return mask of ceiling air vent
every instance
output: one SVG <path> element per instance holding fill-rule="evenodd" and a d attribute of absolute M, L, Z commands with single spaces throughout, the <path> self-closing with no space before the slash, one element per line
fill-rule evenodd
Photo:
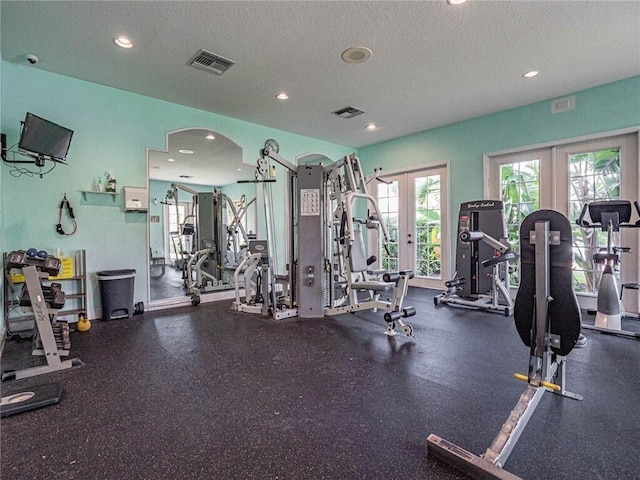
<path fill-rule="evenodd" d="M 190 63 L 190 65 L 196 68 L 219 75 L 223 74 L 227 70 L 236 63 L 235 62 L 212 53 L 203 49 L 201 49 L 193 58 Z"/>
<path fill-rule="evenodd" d="M 355 117 L 364 113 L 364 111 L 358 109 L 352 106 L 349 106 L 342 109 L 338 110 L 334 112 L 333 113 L 342 118 L 349 119 Z"/>

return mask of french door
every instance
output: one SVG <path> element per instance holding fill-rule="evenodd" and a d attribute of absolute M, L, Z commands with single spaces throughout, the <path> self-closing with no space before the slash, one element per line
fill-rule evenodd
<path fill-rule="evenodd" d="M 539 149 L 487 157 L 485 165 L 487 173 L 485 194 L 487 198 L 498 198 L 504 201 L 510 241 L 517 251 L 519 225 L 524 217 L 533 211 L 545 208 L 554 209 L 566 215 L 572 225 L 573 235 L 573 267 L 574 289 L 583 308 L 593 308 L 602 270 L 593 262 L 593 254 L 606 245 L 607 239 L 606 233 L 577 226 L 576 221 L 584 204 L 599 200 L 636 200 L 640 197 L 638 163 L 638 133 L 633 133 L 578 142 L 571 142 Z M 637 228 L 624 228 L 614 235 L 615 244 L 632 248 L 631 252 L 622 254 L 618 273 L 622 282 L 637 283 L 640 270 L 639 256 L 640 240 Z M 625 292 L 623 300 L 626 311 L 636 313 L 640 310 L 640 297 L 637 290 Z M 518 283 L 518 275 L 511 275 L 512 282 Z"/>
<path fill-rule="evenodd" d="M 413 270 L 416 275 L 409 285 L 432 288 L 443 288 L 444 282 L 450 278 L 449 258 L 448 207 L 448 180 L 446 166 L 407 172 L 381 177 L 377 185 L 377 197 L 380 209 L 386 223 L 392 242 L 382 249 L 379 255 L 381 267 L 390 271 Z"/>

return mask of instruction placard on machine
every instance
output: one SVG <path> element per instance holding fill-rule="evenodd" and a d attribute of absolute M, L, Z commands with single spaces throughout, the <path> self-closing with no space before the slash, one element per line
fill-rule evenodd
<path fill-rule="evenodd" d="M 316 216 L 320 215 L 320 189 L 300 189 L 300 196 L 301 199 L 300 204 L 300 216 Z"/>

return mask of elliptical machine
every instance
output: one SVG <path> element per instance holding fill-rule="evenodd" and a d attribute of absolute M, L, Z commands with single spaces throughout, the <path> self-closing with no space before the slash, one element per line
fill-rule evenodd
<path fill-rule="evenodd" d="M 497 312 L 510 316 L 513 312 L 513 301 L 509 292 L 509 262 L 514 261 L 517 257 L 507 240 L 507 230 L 504 218 L 503 202 L 495 200 L 481 200 L 461 203 L 458 221 L 458 235 L 456 253 L 456 273 L 452 279 L 445 282 L 447 290 L 434 298 L 434 305 L 444 304 Z"/>
<path fill-rule="evenodd" d="M 593 254 L 593 260 L 595 264 L 602 265 L 603 270 L 598 290 L 597 307 L 595 325 L 584 325 L 584 327 L 601 331 L 605 333 L 614 333 L 634 337 L 640 340 L 640 333 L 622 331 L 621 319 L 624 315 L 622 305 L 622 297 L 615 274 L 620 262 L 620 254 L 632 252 L 630 248 L 614 245 L 613 236 L 614 232 L 619 232 L 621 228 L 640 228 L 640 220 L 631 224 L 631 202 L 624 200 L 606 200 L 602 201 L 595 201 L 584 205 L 577 222 L 580 227 L 587 228 L 600 229 L 607 232 L 607 248 L 600 248 L 598 252 Z M 621 287 L 638 290 L 637 277 L 635 283 L 624 283 Z M 640 217 L 640 202 L 635 201 L 635 209 Z"/>

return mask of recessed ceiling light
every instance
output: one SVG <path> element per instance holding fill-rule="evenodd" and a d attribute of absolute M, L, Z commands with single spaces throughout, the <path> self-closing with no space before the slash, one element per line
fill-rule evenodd
<path fill-rule="evenodd" d="M 290 97 L 286 93 L 282 92 L 277 95 L 276 96 L 277 99 L 282 100 L 286 100 Z"/>
<path fill-rule="evenodd" d="M 206 137 L 206 139 L 211 140 L 215 139 L 215 136 L 212 134 L 208 134 Z"/>
<path fill-rule="evenodd" d="M 343 60 L 347 63 L 353 64 L 357 64 L 365 62 L 372 56 L 372 52 L 369 48 L 361 46 L 351 47 L 344 51 L 341 56 Z"/>
<path fill-rule="evenodd" d="M 468 0 L 447 0 L 448 4 L 451 5 L 459 5 L 464 3 Z"/>
<path fill-rule="evenodd" d="M 114 39 L 114 43 L 118 46 L 122 48 L 129 49 L 133 47 L 133 43 L 127 37 L 121 36 Z"/>
<path fill-rule="evenodd" d="M 185 149 L 179 149 L 178 152 L 182 154 L 189 155 L 194 153 L 194 151 L 193 150 Z"/>
<path fill-rule="evenodd" d="M 242 168 L 237 168 L 237 171 L 240 171 L 238 172 L 242 171 Z"/>
<path fill-rule="evenodd" d="M 374 124 L 368 124 L 366 127 L 367 130 L 374 130 L 378 127 Z"/>
<path fill-rule="evenodd" d="M 538 71 L 529 71 L 521 75 L 525 78 L 531 78 L 535 77 L 540 74 L 539 73 Z"/>
<path fill-rule="evenodd" d="M 171 158 L 168 158 L 167 161 L 170 162 L 175 162 L 175 159 Z"/>

